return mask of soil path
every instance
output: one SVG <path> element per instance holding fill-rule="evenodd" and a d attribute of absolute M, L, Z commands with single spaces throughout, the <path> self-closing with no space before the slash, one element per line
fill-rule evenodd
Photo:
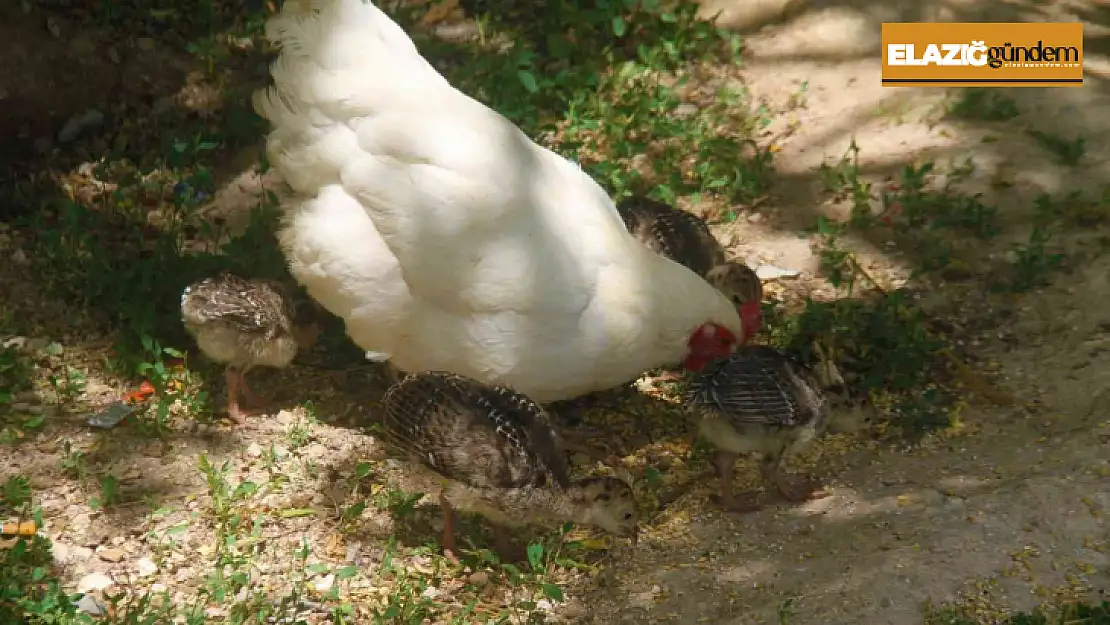
<path fill-rule="evenodd" d="M 960 601 L 990 622 L 994 614 L 1110 586 L 1109 527 L 1104 513 L 1110 502 L 1110 358 L 1105 351 L 1110 342 L 1110 259 L 1082 260 L 1050 288 L 1024 298 L 990 301 L 976 350 L 984 360 L 1001 363 L 1001 378 L 1019 400 L 1006 410 L 972 404 L 962 420 L 978 433 L 912 452 L 873 448 L 818 462 L 834 485 L 832 497 L 800 507 L 781 507 L 742 517 L 724 517 L 706 505 L 707 489 L 678 502 L 652 538 L 614 564 L 615 573 L 590 601 L 594 622 L 920 624 L 924 602 Z M 970 2 L 953 3 L 765 2 L 705 0 L 705 12 L 746 33 L 745 78 L 752 95 L 779 111 L 792 97 L 804 105 L 772 123 L 771 132 L 795 128 L 776 157 L 779 201 L 761 221 L 736 226 L 737 253 L 810 274 L 818 265 L 807 241 L 790 232 L 822 210 L 823 186 L 815 168 L 841 157 L 855 138 L 866 179 L 880 183 L 911 162 L 973 159 L 978 168 L 970 185 L 999 206 L 1007 226 L 992 254 L 1028 231 L 1028 210 L 1037 194 L 1102 188 L 1110 171 L 1110 39 L 1110 12 L 1094 3 Z M 883 89 L 879 84 L 880 23 L 884 21 L 1056 21 L 1085 21 L 1087 82 L 1082 89 L 999 89 L 1017 103 L 1023 115 L 1007 122 L 963 124 L 939 120 L 936 112 L 947 96 L 939 89 Z M 1024 132 L 1031 127 L 1071 138 L 1083 135 L 1089 152 L 1077 168 L 1058 164 Z M 879 274 L 903 274 L 905 260 L 865 241 L 856 248 Z M 1015 183 L 1001 193 L 989 182 L 1002 174 Z"/>

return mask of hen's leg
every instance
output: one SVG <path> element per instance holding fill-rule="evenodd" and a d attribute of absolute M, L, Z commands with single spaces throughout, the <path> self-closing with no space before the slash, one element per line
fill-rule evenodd
<path fill-rule="evenodd" d="M 439 496 L 439 501 L 443 514 L 443 533 L 442 544 L 444 555 L 447 559 L 458 564 L 458 558 L 456 554 L 457 548 L 455 542 L 455 537 L 453 523 L 453 510 L 443 491 L 442 490 Z"/>
<path fill-rule="evenodd" d="M 733 491 L 733 476 L 735 464 L 739 454 L 718 450 L 714 456 L 713 462 L 720 481 L 720 494 L 715 500 L 721 507 L 729 511 L 743 513 L 756 511 L 760 508 L 755 502 L 753 497 L 737 498 Z"/>
<path fill-rule="evenodd" d="M 812 499 L 826 497 L 831 493 L 822 488 L 820 483 L 808 477 L 797 480 L 790 480 L 781 473 L 780 467 L 785 448 L 776 453 L 766 453 L 761 461 L 761 473 L 764 479 L 775 486 L 782 497 L 788 501 L 797 503 Z"/>

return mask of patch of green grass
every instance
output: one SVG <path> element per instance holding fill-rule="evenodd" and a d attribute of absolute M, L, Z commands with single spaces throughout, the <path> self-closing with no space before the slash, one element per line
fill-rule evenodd
<path fill-rule="evenodd" d="M 29 391 L 33 385 L 32 381 L 36 370 L 33 360 L 13 343 L 7 346 L 0 346 L 0 444 L 10 444 L 20 441 L 24 437 L 26 432 L 40 429 L 45 421 L 41 414 L 26 413 L 18 409 L 19 405 L 15 400 L 21 392 Z"/>
<path fill-rule="evenodd" d="M 998 232 L 996 207 L 983 202 L 981 194 L 966 194 L 958 188 L 974 171 L 974 165 L 970 160 L 943 173 L 939 172 L 933 162 L 905 165 L 896 180 L 878 193 L 860 176 L 859 147 L 853 140 L 847 152 L 836 164 L 822 164 L 819 173 L 828 193 L 837 201 L 850 201 L 850 217 L 846 224 L 827 224 L 826 228 L 837 232 L 862 231 L 877 225 L 885 225 L 895 239 L 916 256 L 918 270 L 926 272 L 946 269 L 953 261 L 953 255 L 951 231 L 984 240 L 994 237 Z M 873 212 L 877 203 L 880 212 Z M 937 184 L 937 179 L 943 179 L 943 184 Z"/>
<path fill-rule="evenodd" d="M 819 237 L 818 255 L 821 273 L 844 297 L 830 302 L 807 301 L 805 309 L 793 319 L 780 316 L 772 325 L 772 340 L 796 352 L 807 353 L 815 340 L 824 346 L 838 364 L 852 395 L 864 398 L 886 415 L 888 426 L 902 436 L 913 440 L 928 432 L 955 425 L 961 404 L 954 388 L 940 381 L 950 379 L 943 354 L 950 348 L 907 290 L 888 291 L 867 272 L 843 241 L 849 234 L 874 235 L 877 227 L 882 236 L 911 252 L 917 275 L 945 269 L 957 262 L 953 245 L 957 237 L 986 241 L 998 234 L 997 211 L 975 194 L 962 193 L 959 186 L 975 169 L 970 161 L 941 174 L 932 162 L 905 165 L 897 178 L 879 191 L 861 177 L 860 148 L 854 140 L 837 163 L 822 165 L 820 175 L 834 201 L 848 203 L 849 215 L 843 222 L 820 217 L 815 230 Z"/>
<path fill-rule="evenodd" d="M 818 173 L 826 192 L 831 194 L 836 202 L 850 201 L 850 223 L 860 226 L 870 225 L 873 221 L 871 206 L 873 196 L 872 185 L 862 179 L 859 161 L 860 148 L 853 137 L 848 149 L 838 162 L 833 164 L 821 163 Z"/>
<path fill-rule="evenodd" d="M 1001 619 L 994 617 L 988 622 L 992 625 L 1110 625 L 1110 602 L 1104 601 L 1100 603 L 1084 604 L 1067 604 L 1054 608 L 1039 608 L 1032 611 L 1005 615 Z M 985 625 L 987 622 L 957 605 L 928 606 L 923 625 Z"/>
<path fill-rule="evenodd" d="M 913 278 L 936 272 L 945 278 L 966 279 L 975 265 L 985 267 L 981 277 L 997 291 L 1026 291 L 1042 286 L 1066 258 L 1056 244 L 1056 236 L 1065 228 L 1092 228 L 1110 220 L 1110 190 L 1093 200 L 1076 191 L 1058 199 L 1045 195 L 1036 199 L 1028 239 L 1009 250 L 1007 264 L 997 272 L 976 253 L 1000 232 L 998 211 L 978 194 L 969 194 L 960 189 L 975 169 L 971 160 L 942 172 L 931 162 L 905 165 L 896 179 L 879 192 L 861 176 L 860 147 L 853 141 L 839 162 L 823 165 L 818 172 L 833 201 L 848 204 L 848 216 L 841 221 L 819 218 L 815 231 L 819 236 L 820 272 L 848 298 L 829 302 L 809 302 L 797 318 L 769 315 L 773 341 L 804 353 L 815 339 L 831 350 L 847 375 L 850 389 L 883 410 L 900 433 L 911 436 L 955 424 L 961 407 L 956 390 L 943 381 L 948 380 L 945 359 L 962 379 L 968 375 L 935 325 L 921 313 L 915 302 L 897 290 L 888 293 L 864 270 L 844 241 L 850 234 L 872 239 L 876 234 L 906 251 L 913 262 Z M 984 94 L 965 99 L 967 107 L 995 101 Z"/>
<path fill-rule="evenodd" d="M 1019 116 L 1021 112 L 1015 100 L 996 89 L 979 88 L 963 89 L 956 99 L 947 105 L 947 115 L 954 118 L 977 121 L 1006 121 Z"/>
<path fill-rule="evenodd" d="M 1044 284 L 1050 271 L 1055 269 L 1064 261 L 1064 254 L 1057 252 L 1050 252 L 1048 246 L 1058 226 L 1053 217 L 1053 202 L 1051 196 L 1043 195 L 1036 199 L 1036 211 L 1032 228 L 1027 241 L 1014 247 L 1014 258 L 1012 275 L 1008 281 L 995 285 L 1000 289 L 1018 292 L 1026 291 Z"/>
<path fill-rule="evenodd" d="M 1110 187 L 1106 187 L 1098 198 L 1090 198 L 1080 191 L 1074 191 L 1057 199 L 1044 193 L 1036 198 L 1030 233 L 1025 241 L 1013 246 L 1010 253 L 1012 260 L 1008 271 L 994 281 L 993 286 L 996 290 L 1015 292 L 1028 291 L 1045 285 L 1054 271 L 1061 267 L 1067 259 L 1066 254 L 1055 245 L 1058 235 L 1066 229 L 1077 230 L 1098 228 L 1110 220 Z"/>
<path fill-rule="evenodd" d="M 29 358 L 14 346 L 0 347 L 0 404 L 9 404 L 13 401 L 13 393 L 31 388 L 33 365 Z"/>
<path fill-rule="evenodd" d="M 425 557 L 434 551 L 430 547 L 403 548 L 392 539 L 386 547 L 379 567 L 368 569 L 348 564 L 329 564 L 303 540 L 290 553 L 274 558 L 272 553 L 273 525 L 282 519 L 319 514 L 317 510 L 284 508 L 266 512 L 258 505 L 264 496 L 282 491 L 284 484 L 280 479 L 260 483 L 233 477 L 234 468 L 230 462 L 215 464 L 202 454 L 197 465 L 207 484 L 206 506 L 170 525 L 162 520 L 176 511 L 151 505 L 148 543 L 157 566 L 166 567 L 184 547 L 178 537 L 190 532 L 205 538 L 201 557 L 211 561 L 192 603 L 177 604 L 168 592 L 153 591 L 147 584 L 122 583 L 104 592 L 102 604 L 113 616 L 101 621 L 77 610 L 76 603 L 82 596 L 67 594 L 52 564 L 50 541 L 39 535 L 18 539 L 0 553 L 0 617 L 4 623 L 91 624 L 95 622 L 150 625 L 175 621 L 199 625 L 216 622 L 235 623 L 298 622 L 308 605 L 325 606 L 331 623 L 417 624 L 427 618 L 448 617 L 451 623 L 544 623 L 543 601 L 563 601 L 565 592 L 552 576 L 558 570 L 592 568 L 577 560 L 584 544 L 568 538 L 571 524 L 527 547 L 527 560 L 520 564 L 504 562 L 487 549 L 464 551 L 466 566 L 508 589 L 509 603 L 497 613 L 484 606 L 478 613 L 480 586 L 460 593 L 471 597 L 463 606 L 436 600 L 435 588 L 460 573 L 437 561 L 435 572 L 415 571 L 405 564 L 410 555 Z M 31 517 L 41 527 L 41 512 L 32 505 L 32 492 L 28 479 L 16 475 L 0 485 L 0 520 Z M 349 586 L 357 579 L 363 588 L 388 586 L 391 592 L 355 603 Z M 261 569 L 285 562 L 277 584 Z M 324 588 L 317 583 L 324 577 L 333 580 Z M 218 615 L 207 609 L 219 605 Z"/>
<path fill-rule="evenodd" d="M 903 169 L 894 190 L 884 192 L 882 198 L 884 208 L 900 206 L 899 216 L 906 227 L 915 228 L 926 226 L 932 229 L 957 229 L 980 239 L 989 239 L 998 233 L 996 207 L 982 203 L 981 194 L 967 194 L 958 190 L 958 186 L 974 171 L 974 164 L 968 159 L 964 164 L 946 173 L 944 185 L 937 189 L 929 189 L 929 179 L 935 174 L 935 164 L 927 161 L 920 166 L 906 165 Z"/>
<path fill-rule="evenodd" d="M 1054 155 L 1062 164 L 1070 166 L 1077 166 L 1086 153 L 1086 140 L 1082 135 L 1072 139 L 1066 139 L 1058 135 L 1032 129 L 1027 132 L 1039 145 Z"/>
<path fill-rule="evenodd" d="M 807 300 L 800 314 L 790 316 L 774 315 L 768 321 L 772 342 L 806 358 L 814 358 L 813 345 L 819 342 L 837 365 L 852 396 L 865 399 L 885 413 L 887 420 L 886 428 L 907 439 L 914 440 L 926 433 L 951 426 L 955 421 L 957 403 L 952 391 L 937 385 L 934 380 L 943 375 L 943 363 L 936 354 L 945 347 L 944 341 L 930 331 L 925 315 L 904 291 L 894 291 L 882 297 L 858 298 L 847 297 L 826 302 Z M 860 278 L 852 270 L 851 255 L 845 256 L 838 278 L 830 278 L 842 285 Z"/>
<path fill-rule="evenodd" d="M 51 545 L 49 540 L 37 534 L 29 538 L 19 538 L 9 547 L 0 549 L 0 622 L 17 624 L 26 623 L 65 623 L 77 613 L 71 598 L 62 588 L 60 582 L 52 568 Z M 31 519 L 41 527 L 41 511 L 33 507 L 31 499 L 32 495 L 29 481 L 24 476 L 12 476 L 0 486 L 0 523 L 15 518 L 20 520 Z"/>

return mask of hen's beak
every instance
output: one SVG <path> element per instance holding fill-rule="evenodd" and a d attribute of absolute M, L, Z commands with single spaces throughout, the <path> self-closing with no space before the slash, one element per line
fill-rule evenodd
<path fill-rule="evenodd" d="M 630 537 L 630 543 L 632 546 L 636 546 L 638 542 L 639 530 L 638 525 L 632 529 Z"/>

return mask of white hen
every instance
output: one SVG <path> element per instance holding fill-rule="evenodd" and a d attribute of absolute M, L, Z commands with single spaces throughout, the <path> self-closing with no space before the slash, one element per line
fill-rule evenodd
<path fill-rule="evenodd" d="M 727 355 L 744 333 L 736 308 L 714 288 L 686 268 L 648 250 L 628 234 L 608 194 L 575 164 L 534 143 L 506 118 L 454 88 L 423 59 L 405 32 L 377 7 L 361 0 L 291 0 L 267 25 L 267 36 L 283 49 L 272 69 L 275 86 L 255 94 L 255 108 L 274 125 L 267 144 L 269 159 L 293 189 L 280 242 L 294 276 L 327 309 L 345 320 L 348 334 L 362 348 L 386 357 L 405 371 L 441 370 L 512 388 L 542 402 L 572 398 L 625 383 L 649 368 L 680 363 L 696 370 L 713 358 Z"/>

